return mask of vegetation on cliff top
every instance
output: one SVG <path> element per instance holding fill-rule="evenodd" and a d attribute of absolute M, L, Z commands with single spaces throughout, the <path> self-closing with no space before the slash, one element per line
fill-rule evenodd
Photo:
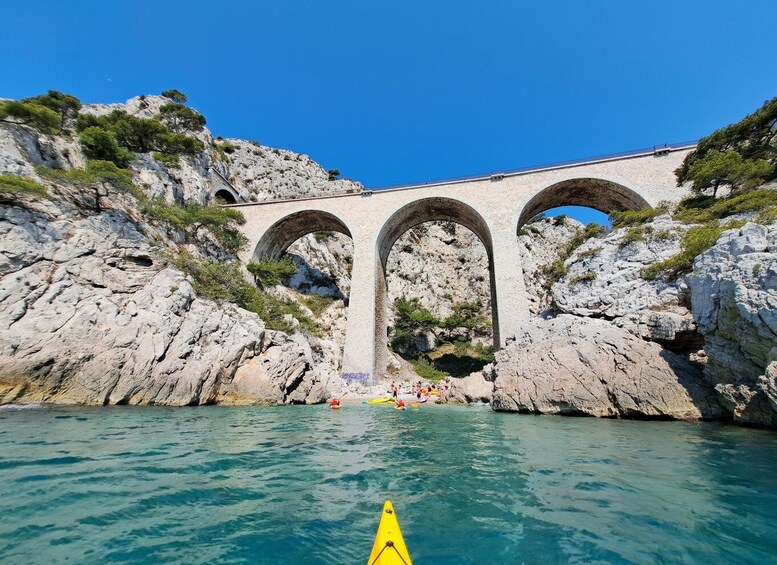
<path fill-rule="evenodd" d="M 719 188 L 724 185 L 730 185 L 733 190 L 752 188 L 777 177 L 777 96 L 768 101 L 759 109 L 736 123 L 716 131 L 699 142 L 695 150 L 688 154 L 683 163 L 676 171 L 678 186 L 690 181 L 694 191 L 700 194 L 709 189 L 716 195 Z"/>

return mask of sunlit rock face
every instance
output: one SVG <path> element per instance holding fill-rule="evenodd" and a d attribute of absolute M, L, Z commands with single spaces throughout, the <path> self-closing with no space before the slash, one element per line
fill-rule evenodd
<path fill-rule="evenodd" d="M 777 225 L 763 226 L 751 223 L 741 228 L 724 232 L 716 245 L 696 259 L 690 283 L 694 316 L 705 339 L 705 350 L 709 358 L 706 371 L 718 394 L 721 402 L 737 422 L 777 426 Z"/>

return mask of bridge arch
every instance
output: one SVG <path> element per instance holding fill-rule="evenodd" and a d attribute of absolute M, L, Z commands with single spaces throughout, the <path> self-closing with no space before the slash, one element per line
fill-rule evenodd
<path fill-rule="evenodd" d="M 332 213 L 319 210 L 308 209 L 290 214 L 277 221 L 262 235 L 254 249 L 253 258 L 259 260 L 270 257 L 277 258 L 293 243 L 302 237 L 311 233 L 323 231 L 334 231 L 352 237 L 351 231 L 343 221 Z"/>
<path fill-rule="evenodd" d="M 482 242 L 490 256 L 493 247 L 490 229 L 481 214 L 469 205 L 459 200 L 443 197 L 432 197 L 417 200 L 409 203 L 397 210 L 384 224 L 378 236 L 378 248 L 379 256 L 384 267 L 393 246 L 402 234 L 413 227 L 426 222 L 435 221 L 449 221 L 462 225 L 474 233 Z"/>
<path fill-rule="evenodd" d="M 487 222 L 480 213 L 468 204 L 456 199 L 444 197 L 431 197 L 413 201 L 403 206 L 393 213 L 383 225 L 378 235 L 376 244 L 378 254 L 375 305 L 375 340 L 376 366 L 381 373 L 386 368 L 386 354 L 388 342 L 386 313 L 387 299 L 386 270 L 387 262 L 392 249 L 397 240 L 408 230 L 423 223 L 435 221 L 448 221 L 461 225 L 474 233 L 485 247 L 488 258 L 494 345 L 495 349 L 499 348 L 498 306 L 494 272 L 492 234 Z"/>
<path fill-rule="evenodd" d="M 521 211 L 516 230 L 517 231 L 530 219 L 536 215 L 550 209 L 562 206 L 581 206 L 595 209 L 605 213 L 613 211 L 637 210 L 650 207 L 649 203 L 635 191 L 615 182 L 599 178 L 572 178 L 555 183 L 542 189 L 529 200 Z"/>

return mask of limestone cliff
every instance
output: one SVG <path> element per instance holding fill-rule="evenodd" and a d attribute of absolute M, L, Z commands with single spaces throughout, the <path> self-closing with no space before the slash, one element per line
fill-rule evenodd
<path fill-rule="evenodd" d="M 719 239 L 717 245 L 697 258 L 690 281 L 693 314 L 705 339 L 705 350 L 709 358 L 706 369 L 707 375 L 714 386 L 720 401 L 738 423 L 763 424 L 777 427 L 777 225 L 765 226 L 749 223 L 743 227 L 726 231 Z"/>
<path fill-rule="evenodd" d="M 151 224 L 138 213 L 138 201 L 128 192 L 98 196 L 76 184 L 40 177 L 37 164 L 56 169 L 82 168 L 86 161 L 76 137 L 70 134 L 44 135 L 24 125 L 1 124 L 0 129 L 0 171 L 36 180 L 48 188 L 51 198 L 21 197 L 2 201 L 0 215 L 0 402 L 39 402 L 184 405 L 212 403 L 236 404 L 318 402 L 329 396 L 328 390 L 339 384 L 339 344 L 298 333 L 292 336 L 268 329 L 256 315 L 228 303 L 220 305 L 198 297 L 188 277 L 167 265 L 165 254 L 183 249 L 205 256 L 219 251 L 211 246 L 182 241 L 177 233 Z M 149 197 L 162 197 L 171 202 L 207 202 L 215 191 L 229 185 L 242 199 L 285 198 L 331 190 L 357 190 L 359 186 L 349 181 L 330 181 L 326 172 L 307 157 L 238 140 L 220 142 L 205 129 L 195 134 L 206 145 L 196 156 L 182 156 L 173 164 L 164 165 L 149 154 L 138 153 L 130 165 L 134 184 Z M 167 100 L 157 97 L 137 97 L 122 105 L 88 105 L 80 111 L 102 115 L 118 108 L 138 117 L 153 117 Z"/>

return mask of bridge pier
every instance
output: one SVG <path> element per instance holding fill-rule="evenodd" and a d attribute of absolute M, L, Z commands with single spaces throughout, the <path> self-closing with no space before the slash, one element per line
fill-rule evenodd
<path fill-rule="evenodd" d="M 355 240 L 349 301 L 347 315 L 345 341 L 343 355 L 342 376 L 344 380 L 370 385 L 374 384 L 385 367 L 385 352 L 379 352 L 380 342 L 378 332 L 386 333 L 385 316 L 384 292 L 378 292 L 385 287 L 385 280 L 375 247 L 359 240 Z"/>
<path fill-rule="evenodd" d="M 510 226 L 505 226 L 505 233 L 493 232 L 493 256 L 488 257 L 491 274 L 491 287 L 494 343 L 494 349 L 498 350 L 517 337 L 523 330 L 530 317 L 529 305 L 527 297 L 517 238 Z"/>

